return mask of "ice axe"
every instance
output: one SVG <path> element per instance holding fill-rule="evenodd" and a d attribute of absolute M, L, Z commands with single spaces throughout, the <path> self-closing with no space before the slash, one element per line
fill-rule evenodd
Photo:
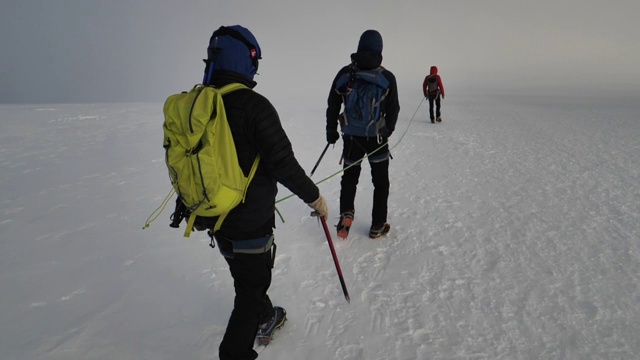
<path fill-rule="evenodd" d="M 325 234 L 330 248 L 333 259 L 340 281 L 345 298 L 349 304 L 350 303 L 350 299 L 342 273 L 336 253 L 334 247 L 332 239 L 324 216 L 321 216 L 320 219 L 322 223 Z"/>
<path fill-rule="evenodd" d="M 321 154 L 315 165 L 312 170 L 309 176 L 312 176 L 319 165 L 328 148 L 330 144 L 331 143 L 327 143 L 327 144 Z"/>

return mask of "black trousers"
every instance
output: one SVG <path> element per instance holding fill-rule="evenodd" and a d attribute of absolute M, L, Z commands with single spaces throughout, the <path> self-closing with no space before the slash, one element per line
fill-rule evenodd
<path fill-rule="evenodd" d="M 370 154 L 368 158 L 371 169 L 372 182 L 374 186 L 372 213 L 372 225 L 377 225 L 384 224 L 387 220 L 387 205 L 390 185 L 389 180 L 389 161 L 390 155 L 387 140 L 383 140 L 384 145 L 378 142 L 378 138 L 355 137 L 357 136 L 343 135 L 344 146 L 343 150 L 344 170 L 341 181 L 340 206 L 340 212 L 355 210 L 355 198 L 361 170 L 361 164 L 348 167 L 363 158 L 366 154 Z"/>
<path fill-rule="evenodd" d="M 436 118 L 441 116 L 441 99 L 439 94 L 435 96 L 428 96 L 429 104 L 430 119 L 433 120 Z M 434 102 L 435 104 L 435 118 L 434 115 Z"/>
<path fill-rule="evenodd" d="M 234 280 L 235 296 L 233 309 L 221 344 L 219 348 L 219 360 L 254 360 L 258 356 L 253 347 L 259 324 L 263 323 L 270 319 L 274 313 L 272 304 L 266 292 L 271 284 L 273 261 L 271 251 L 260 254 L 234 254 L 233 258 L 224 257 L 229 265 L 231 274 Z"/>

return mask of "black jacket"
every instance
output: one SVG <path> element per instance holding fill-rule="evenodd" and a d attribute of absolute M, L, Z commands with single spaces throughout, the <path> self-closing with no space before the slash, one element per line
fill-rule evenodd
<path fill-rule="evenodd" d="M 352 64 L 343 67 L 337 74 L 333 81 L 327 101 L 328 105 L 326 112 L 327 132 L 337 130 L 338 124 L 338 118 L 341 111 L 343 100 L 342 96 L 336 91 L 336 83 L 343 74 L 350 72 L 351 66 L 357 66 L 357 68 L 365 70 L 371 69 L 375 69 L 381 66 L 382 58 L 381 54 L 366 52 L 351 54 Z M 396 79 L 393 73 L 385 69 L 382 74 L 388 79 L 390 85 L 389 92 L 382 106 L 382 113 L 386 122 L 386 126 L 390 133 L 394 131 L 400 109 Z"/>
<path fill-rule="evenodd" d="M 294 156 L 291 144 L 281 124 L 278 114 L 268 99 L 252 90 L 241 89 L 224 95 L 223 99 L 227 116 L 235 143 L 241 168 L 248 175 L 257 154 L 260 153 L 261 158 L 257 171 L 248 189 L 245 202 L 240 204 L 228 214 L 219 231 L 224 236 L 233 240 L 250 239 L 270 234 L 275 226 L 275 203 L 277 192 L 277 182 L 282 184 L 306 203 L 314 202 L 319 196 L 319 189 L 309 178 Z M 257 84 L 245 78 L 231 73 L 218 72 L 213 75 L 211 84 L 219 88 L 229 83 L 238 82 L 252 88 Z"/>

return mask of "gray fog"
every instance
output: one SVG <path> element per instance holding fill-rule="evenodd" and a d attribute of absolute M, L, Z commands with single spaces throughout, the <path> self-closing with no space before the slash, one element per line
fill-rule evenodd
<path fill-rule="evenodd" d="M 640 5 L 636 0 L 543 0 L 535 1 L 489 0 L 417 1 L 328 0 L 311 2 L 290 0 L 256 1 L 249 0 L 217 1 L 191 0 L 176 1 L 162 0 L 0 0 L 0 103 L 161 102 L 172 93 L 187 89 L 202 80 L 203 63 L 210 34 L 220 26 L 239 24 L 249 28 L 260 42 L 263 55 L 257 80 L 260 93 L 287 96 L 316 96 L 322 102 L 338 69 L 349 62 L 349 54 L 355 51 L 360 34 L 367 29 L 379 30 L 384 40 L 383 65 L 396 74 L 402 96 L 421 96 L 421 84 L 431 65 L 438 65 L 449 97 L 457 92 L 493 90 L 499 92 L 525 91 L 555 93 L 576 91 L 638 93 L 640 86 L 640 27 L 637 23 Z"/>

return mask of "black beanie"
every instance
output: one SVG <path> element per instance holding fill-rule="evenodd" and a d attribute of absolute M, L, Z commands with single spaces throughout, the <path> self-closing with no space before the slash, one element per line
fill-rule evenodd
<path fill-rule="evenodd" d="M 367 30 L 361 35 L 358 46 L 357 52 L 370 52 L 377 53 L 381 54 L 383 47 L 383 41 L 381 36 L 379 32 L 375 30 Z"/>

